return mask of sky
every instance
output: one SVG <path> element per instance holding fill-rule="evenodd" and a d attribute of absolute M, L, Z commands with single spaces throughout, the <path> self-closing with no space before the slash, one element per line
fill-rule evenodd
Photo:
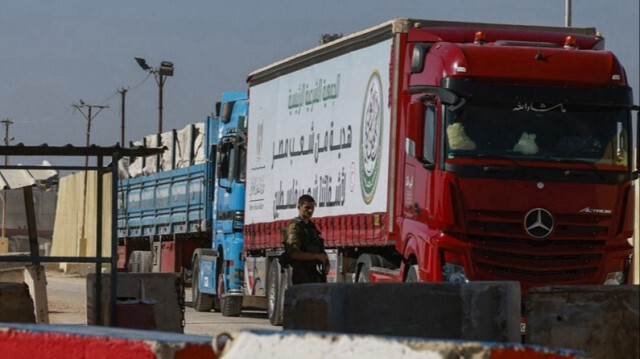
<path fill-rule="evenodd" d="M 348 34 L 374 26 L 396 17 L 406 17 L 435 20 L 557 26 L 565 24 L 565 0 L 334 0 L 312 1 L 288 0 L 241 0 L 225 1 L 203 0 L 115 0 L 103 1 L 71 0 L 4 0 L 0 18 L 0 119 L 10 119 L 9 136 L 14 138 L 11 143 L 85 146 L 88 120 L 71 105 L 83 102 L 92 105 L 109 106 L 94 116 L 91 124 L 90 143 L 102 146 L 113 146 L 121 140 L 121 97 L 118 90 L 126 87 L 125 126 L 125 142 L 136 140 L 158 131 L 158 87 L 153 77 L 139 67 L 133 57 L 145 58 L 150 67 L 156 67 L 163 61 L 172 61 L 176 70 L 164 85 L 163 130 L 180 129 L 191 123 L 200 122 L 211 113 L 222 91 L 246 91 L 246 77 L 252 71 L 318 45 L 320 33 Z M 625 68 L 638 105 L 639 75 L 640 12 L 638 0 L 572 0 L 571 22 L 574 27 L 595 27 L 605 38 L 606 49 L 614 52 Z M 0 139 L 5 138 L 5 126 L 0 128 Z"/>

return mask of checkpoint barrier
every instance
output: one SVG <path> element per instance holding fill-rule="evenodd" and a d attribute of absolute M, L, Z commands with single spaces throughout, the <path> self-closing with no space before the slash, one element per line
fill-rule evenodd
<path fill-rule="evenodd" d="M 118 290 L 116 308 L 118 315 L 118 322 L 116 326 L 139 329 L 152 329 L 156 330 L 182 333 L 184 329 L 184 290 L 182 280 L 179 274 L 175 273 L 117 273 L 117 284 Z M 94 311 L 95 305 L 95 273 L 87 274 L 87 325 L 97 324 Z M 102 324 L 109 324 L 110 274 L 102 274 Z M 140 299 L 141 288 L 144 293 Z"/>
<path fill-rule="evenodd" d="M 236 333 L 222 335 L 216 338 L 214 347 L 223 349 L 219 354 L 221 359 L 270 358 L 293 359 L 316 358 L 383 358 L 406 359 L 413 358 L 436 359 L 463 358 L 520 359 L 563 359 L 584 358 L 583 353 L 578 351 L 547 348 L 511 343 L 500 343 L 446 340 L 433 340 L 416 338 L 363 335 L 356 335 L 320 332 L 284 331 L 244 331 Z"/>
<path fill-rule="evenodd" d="M 74 359 L 97 358 L 145 358 L 168 359 L 213 359 L 217 358 L 212 346 L 211 337 L 152 331 L 135 330 L 92 326 L 0 323 L 0 356 L 4 358 L 19 359 Z"/>
<path fill-rule="evenodd" d="M 143 358 L 168 359 L 218 359 L 272 358 L 289 359 L 322 358 L 384 358 L 405 359 L 414 358 L 437 359 L 462 358 L 523 359 L 574 359 L 584 358 L 581 352 L 570 350 L 548 348 L 510 343 L 500 343 L 427 339 L 330 333 L 287 331 L 243 331 L 231 334 L 223 333 L 214 339 L 204 336 L 92 326 L 0 323 L 0 351 L 5 358 L 20 359 Z"/>
<path fill-rule="evenodd" d="M 285 293 L 283 329 L 326 331 L 359 334 L 376 334 L 430 338 L 472 340 L 499 342 L 521 342 L 520 324 L 521 302 L 519 283 L 515 282 L 471 282 L 467 283 L 353 283 L 305 284 L 289 287 Z"/>
<path fill-rule="evenodd" d="M 578 349 L 584 351 L 592 358 L 640 358 L 640 293 L 638 285 L 607 286 L 603 285 L 581 286 L 567 286 L 531 288 L 525 296 L 526 320 L 527 320 L 526 343 L 547 346 Z"/>

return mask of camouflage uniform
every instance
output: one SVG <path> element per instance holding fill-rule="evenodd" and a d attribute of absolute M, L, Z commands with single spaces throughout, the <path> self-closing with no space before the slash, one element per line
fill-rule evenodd
<path fill-rule="evenodd" d="M 320 233 L 312 221 L 305 222 L 299 217 L 292 219 L 286 231 L 285 242 L 285 250 L 288 254 L 295 250 L 311 253 L 324 253 L 324 240 L 320 237 Z M 291 259 L 289 262 L 292 268 L 292 284 L 320 282 L 326 282 L 326 274 L 320 273 L 315 266 L 324 264 L 319 261 L 301 261 Z"/>

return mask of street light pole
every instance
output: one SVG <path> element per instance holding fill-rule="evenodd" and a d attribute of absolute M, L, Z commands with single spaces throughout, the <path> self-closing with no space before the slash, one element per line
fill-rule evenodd
<path fill-rule="evenodd" d="M 159 87 L 158 111 L 158 132 L 160 135 L 163 131 L 162 127 L 163 119 L 163 88 L 164 84 L 163 77 L 162 75 L 156 75 L 155 77 Z"/>
<path fill-rule="evenodd" d="M 125 140 L 125 95 L 128 90 L 129 89 L 123 88 L 117 91 L 121 94 L 121 140 L 120 144 L 123 148 L 126 147 Z"/>
<path fill-rule="evenodd" d="M 152 68 L 147 64 L 145 59 L 136 57 L 135 60 L 143 70 L 147 71 L 153 74 L 159 89 L 158 100 L 158 134 L 161 135 L 162 134 L 163 112 L 163 87 L 167 77 L 173 76 L 174 66 L 172 62 L 166 61 L 162 61 L 160 65 L 156 68 Z"/>

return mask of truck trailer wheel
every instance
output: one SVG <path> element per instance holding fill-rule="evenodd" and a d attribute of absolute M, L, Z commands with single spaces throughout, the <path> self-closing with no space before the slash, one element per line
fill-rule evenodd
<path fill-rule="evenodd" d="M 192 290 L 192 305 L 195 310 L 199 312 L 208 312 L 212 309 L 213 305 L 214 298 L 210 295 L 199 291 L 200 278 L 199 273 L 200 261 L 198 256 L 194 261 L 193 266 L 194 270 Z"/>
<path fill-rule="evenodd" d="M 281 319 L 279 295 L 279 288 L 280 271 L 279 264 L 277 260 L 272 260 L 269 266 L 269 270 L 267 280 L 267 312 L 271 325 L 281 325 Z"/>
<path fill-rule="evenodd" d="M 145 251 L 135 250 L 137 251 L 132 251 L 130 256 L 129 263 L 129 268 L 130 272 L 137 273 L 148 273 L 152 271 L 152 255 L 151 251 Z"/>
<path fill-rule="evenodd" d="M 129 257 L 128 266 L 127 264 L 128 271 L 132 273 L 136 273 L 140 271 L 139 267 L 140 259 L 140 251 L 132 251 Z"/>
<path fill-rule="evenodd" d="M 140 262 L 140 272 L 144 273 L 148 273 L 152 272 L 152 260 L 153 256 L 151 251 L 141 251 Z"/>
<path fill-rule="evenodd" d="M 285 293 L 291 282 L 291 278 L 292 268 L 288 267 L 280 271 L 280 278 L 278 288 L 278 299 L 277 304 L 278 308 L 277 312 L 278 314 L 277 323 L 273 325 L 283 325 L 284 309 L 285 297 Z"/>
<path fill-rule="evenodd" d="M 405 282 L 419 282 L 419 270 L 418 265 L 411 265 L 407 273 L 407 275 L 405 279 Z"/>
<path fill-rule="evenodd" d="M 357 261 L 356 282 L 370 282 L 369 273 L 369 269 L 372 267 L 383 267 L 385 261 L 381 256 L 373 254 L 369 254 L 365 253 L 360 256 Z"/>

